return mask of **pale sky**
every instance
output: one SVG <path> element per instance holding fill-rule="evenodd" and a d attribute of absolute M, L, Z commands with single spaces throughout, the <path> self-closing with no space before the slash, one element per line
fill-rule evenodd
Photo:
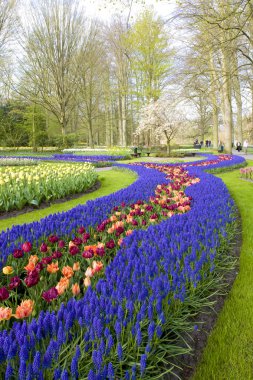
<path fill-rule="evenodd" d="M 86 10 L 90 17 L 94 16 L 103 20 L 104 21 L 109 21 L 113 14 L 118 13 L 124 13 L 127 15 L 129 11 L 129 7 L 125 7 L 121 4 L 125 1 L 111 0 L 83 0 Z M 142 11 L 147 7 L 149 8 L 152 7 L 157 14 L 165 18 L 169 17 L 171 13 L 175 7 L 175 0 L 145 0 L 144 2 L 140 0 L 134 0 L 132 8 L 131 15 L 133 19 Z M 127 1 L 124 2 L 127 3 Z"/>

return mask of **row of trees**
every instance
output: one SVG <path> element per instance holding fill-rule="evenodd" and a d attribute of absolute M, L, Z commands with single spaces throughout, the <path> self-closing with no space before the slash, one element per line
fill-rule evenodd
<path fill-rule="evenodd" d="M 22 24 L 16 16 L 16 1 L 0 0 L 0 50 L 1 68 L 8 67 L 8 49 L 13 30 L 18 31 L 22 47 L 14 73 L 10 67 L 2 70 L 2 109 L 15 109 L 24 114 L 17 124 L 19 130 L 28 131 L 29 143 L 34 146 L 51 134 L 61 135 L 62 144 L 66 145 L 69 135 L 74 136 L 73 141 L 111 145 L 116 144 L 123 146 L 141 143 L 149 145 L 159 141 L 161 134 L 168 137 L 173 129 L 173 138 L 183 128 L 184 137 L 192 140 L 197 137 L 204 141 L 208 137 L 215 147 L 222 138 L 227 152 L 231 151 L 232 142 L 236 139 L 241 141 L 252 136 L 253 126 L 252 114 L 253 104 L 253 55 L 252 51 L 253 35 L 253 0 L 188 0 L 178 3 L 174 16 L 167 21 L 162 19 L 149 10 L 145 10 L 135 21 L 129 22 L 130 17 L 115 16 L 108 26 L 99 21 L 85 18 L 85 11 L 77 0 L 39 0 L 29 5 L 29 20 Z M 18 136 L 13 126 L 17 118 L 6 118 L 6 112 L 2 112 L 0 118 L 0 132 L 3 140 L 10 141 L 5 136 Z M 149 123 L 143 121 L 143 111 L 148 113 L 153 106 L 158 119 Z M 130 12 L 133 4 L 132 0 L 127 3 Z M 177 40 L 171 38 L 173 34 L 178 35 Z M 244 106 L 248 106 L 246 119 Z M 160 120 L 167 120 L 162 125 Z M 158 115 L 158 109 L 163 115 Z"/>
<path fill-rule="evenodd" d="M 81 138 L 86 140 L 90 146 L 102 142 L 108 145 L 118 144 L 123 146 L 133 144 L 133 135 L 138 122 L 137 117 L 139 109 L 152 99 L 158 99 L 167 84 L 173 51 L 169 47 L 169 35 L 162 20 L 149 11 L 144 12 L 131 26 L 121 18 L 116 16 L 108 27 L 97 21 L 85 19 L 83 10 L 79 7 L 79 1 L 67 0 L 42 0 L 31 8 L 31 16 L 29 24 L 23 32 L 22 55 L 19 61 L 17 76 L 15 82 L 15 93 L 19 94 L 19 98 L 33 107 L 38 106 L 54 116 L 60 126 L 63 146 L 66 142 L 66 133 L 79 134 Z M 31 133 L 36 134 L 36 122 Z"/>
<path fill-rule="evenodd" d="M 199 117 L 199 125 L 204 134 L 209 123 L 210 110 L 213 136 L 212 141 L 216 147 L 221 135 L 224 140 L 226 151 L 231 152 L 232 143 L 236 140 L 241 142 L 247 138 L 252 140 L 253 119 L 253 0 L 186 0 L 178 4 L 177 12 L 175 16 L 179 25 L 189 33 L 189 47 L 185 59 L 185 64 L 183 69 L 184 85 L 196 107 Z M 244 116 L 243 104 L 247 104 L 248 100 L 248 118 Z M 245 120 L 245 127 L 243 132 L 243 116 Z"/>

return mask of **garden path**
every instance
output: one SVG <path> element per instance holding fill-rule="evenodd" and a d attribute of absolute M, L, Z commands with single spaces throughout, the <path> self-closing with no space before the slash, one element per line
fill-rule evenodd
<path fill-rule="evenodd" d="M 249 153 L 245 154 L 243 151 L 239 153 L 234 149 L 233 148 L 232 153 L 233 155 L 242 156 L 246 159 L 249 160 L 253 160 L 253 154 Z"/>

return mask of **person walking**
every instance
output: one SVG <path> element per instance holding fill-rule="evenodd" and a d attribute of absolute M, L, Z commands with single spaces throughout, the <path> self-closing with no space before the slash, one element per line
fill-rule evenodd
<path fill-rule="evenodd" d="M 247 153 L 248 146 L 248 142 L 246 139 L 243 144 L 244 152 L 246 155 Z"/>
<path fill-rule="evenodd" d="M 236 151 L 237 149 L 238 153 L 242 150 L 242 147 L 241 142 L 237 142 L 236 147 Z"/>

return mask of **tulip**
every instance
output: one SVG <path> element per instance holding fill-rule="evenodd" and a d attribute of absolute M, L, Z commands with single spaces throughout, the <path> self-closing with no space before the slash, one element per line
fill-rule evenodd
<path fill-rule="evenodd" d="M 73 265 L 73 271 L 79 271 L 80 269 L 80 263 L 79 262 L 75 262 Z"/>
<path fill-rule="evenodd" d="M 78 283 L 76 283 L 72 285 L 72 294 L 75 296 L 79 294 L 80 294 L 80 287 Z"/>
<path fill-rule="evenodd" d="M 0 321 L 5 320 L 9 320 L 11 318 L 12 314 L 12 309 L 8 307 L 0 307 Z"/>
<path fill-rule="evenodd" d="M 0 289 L 0 301 L 4 301 L 9 298 L 9 293 L 7 289 L 5 288 L 7 287 L 3 287 L 1 288 Z"/>
<path fill-rule="evenodd" d="M 9 289 L 12 290 L 15 288 L 17 288 L 21 282 L 20 278 L 17 276 L 15 276 L 11 278 L 9 284 Z"/>
<path fill-rule="evenodd" d="M 42 298 L 48 303 L 57 298 L 58 296 L 58 292 L 56 288 L 57 287 L 53 287 L 48 290 L 49 291 L 44 291 L 42 294 Z"/>
<path fill-rule="evenodd" d="M 88 267 L 85 273 L 85 276 L 88 277 L 93 277 L 93 276 L 95 272 L 91 267 Z"/>
<path fill-rule="evenodd" d="M 13 257 L 16 258 L 21 258 L 25 255 L 24 254 L 23 250 L 19 249 L 15 249 L 13 252 Z"/>
<path fill-rule="evenodd" d="M 34 302 L 35 301 L 29 300 L 25 300 L 23 301 L 22 301 L 20 306 L 17 307 L 16 312 L 14 316 L 18 319 L 22 319 L 31 315 L 33 310 Z"/>
<path fill-rule="evenodd" d="M 45 253 L 48 251 L 48 247 L 46 243 L 42 243 L 40 247 L 40 252 Z"/>
<path fill-rule="evenodd" d="M 74 275 L 74 271 L 73 271 L 72 267 L 68 266 L 64 266 L 62 269 L 62 272 L 63 276 L 69 279 L 70 278 Z"/>
<path fill-rule="evenodd" d="M 14 272 L 13 267 L 9 266 L 6 266 L 5 268 L 4 266 L 2 270 L 5 275 L 9 275 L 13 273 Z"/>
<path fill-rule="evenodd" d="M 87 287 L 91 285 L 91 282 L 90 277 L 86 277 L 84 280 L 84 286 Z"/>
<path fill-rule="evenodd" d="M 30 242 L 26 242 L 22 244 L 22 250 L 27 253 L 31 251 L 32 249 L 32 244 Z"/>

